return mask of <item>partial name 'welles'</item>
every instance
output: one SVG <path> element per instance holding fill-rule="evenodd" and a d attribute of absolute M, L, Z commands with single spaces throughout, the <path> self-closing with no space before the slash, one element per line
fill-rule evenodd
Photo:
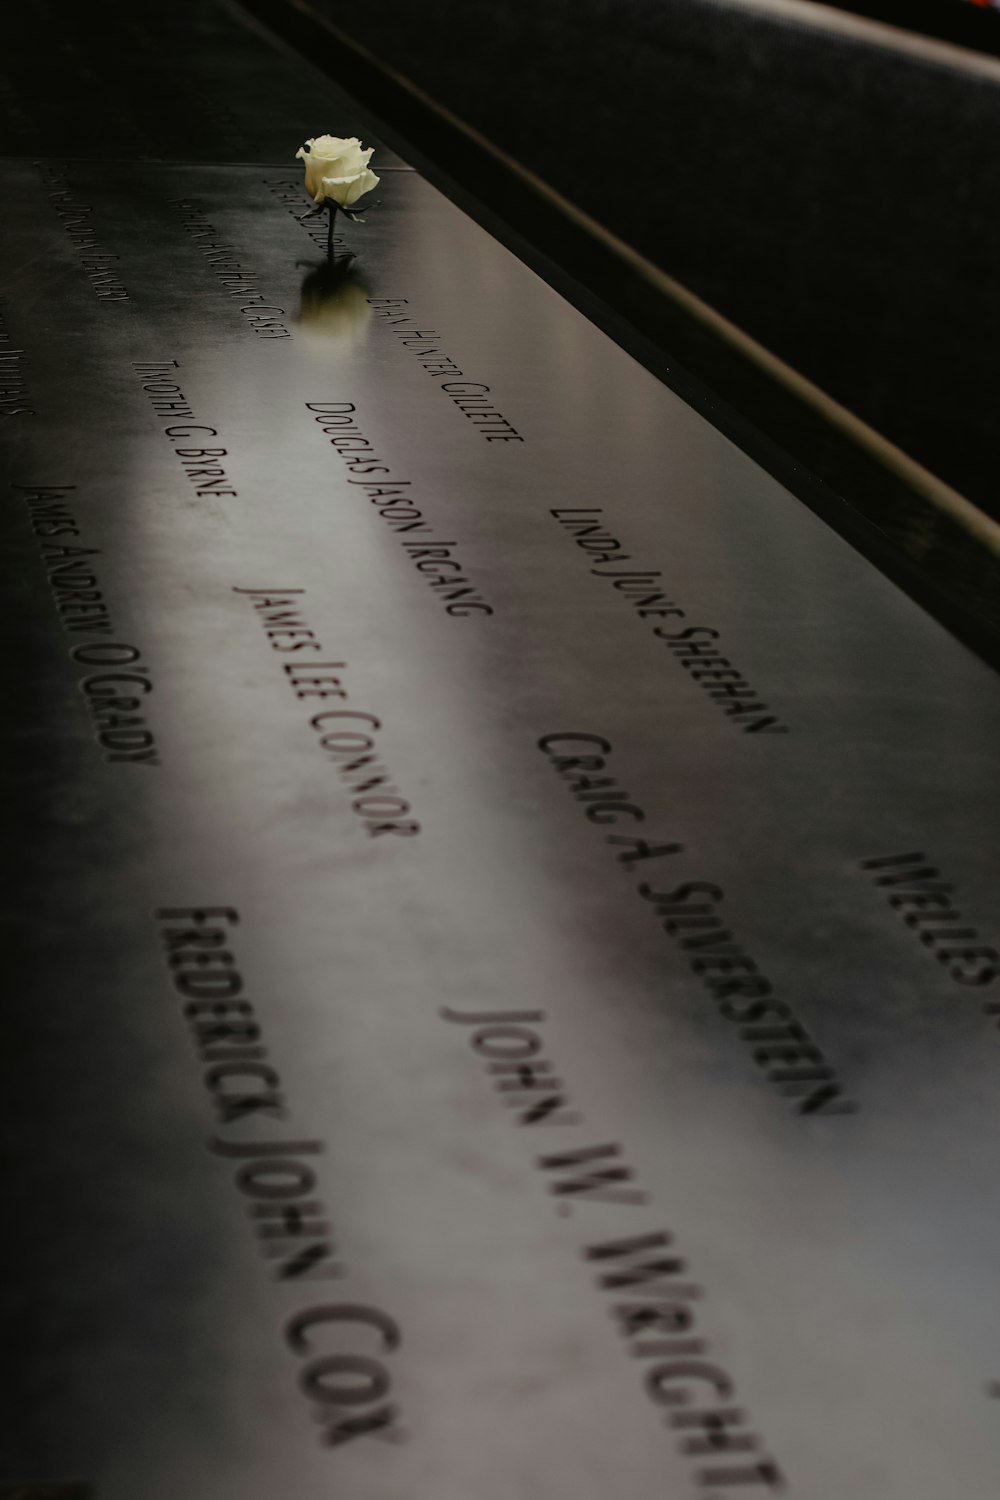
<path fill-rule="evenodd" d="M 979 988 L 993 985 L 1000 977 L 1000 950 L 985 940 L 959 909 L 956 887 L 921 850 L 863 859 L 861 866 L 883 890 L 890 905 L 919 940 L 925 953 L 939 961 L 954 982 L 962 986 Z M 991 999 L 984 1007 L 985 1013 L 993 1017 L 1000 1015 L 1000 1002 Z"/>
<path fill-rule="evenodd" d="M 74 662 L 88 669 L 77 681 L 90 718 L 92 731 L 108 762 L 159 766 L 161 762 L 154 733 L 147 719 L 146 701 L 153 690 L 153 679 L 138 647 L 128 642 L 104 638 L 115 633 L 109 608 L 100 584 L 94 559 L 101 556 L 100 549 L 84 545 L 78 523 L 70 504 L 74 485 L 14 486 L 25 501 L 60 620 L 66 632 L 103 637 L 99 640 L 86 640 L 73 645 L 68 653 Z"/>
<path fill-rule="evenodd" d="M 182 1001 L 182 1011 L 219 1127 L 207 1148 L 230 1166 L 236 1189 L 246 1203 L 249 1229 L 277 1287 L 296 1295 L 296 1309 L 284 1317 L 284 1343 L 300 1362 L 298 1388 L 313 1405 L 322 1443 L 335 1448 L 365 1436 L 399 1437 L 399 1408 L 388 1399 L 393 1383 L 390 1360 L 403 1343 L 400 1325 L 380 1308 L 333 1296 L 331 1287 L 319 1302 L 298 1303 L 300 1287 L 316 1282 L 333 1283 L 349 1275 L 333 1236 L 332 1216 L 319 1188 L 319 1162 L 326 1145 L 292 1130 L 286 1090 L 234 953 L 231 932 L 241 922 L 238 910 L 224 906 L 163 907 L 156 912 L 172 984 Z"/>
<path fill-rule="evenodd" d="M 490 386 L 480 381 L 465 379 L 463 370 L 443 351 L 439 334 L 432 328 L 416 327 L 416 320 L 400 310 L 408 304 L 408 298 L 367 298 L 376 315 L 386 322 L 403 347 L 417 359 L 424 370 L 438 381 L 440 389 L 478 430 L 487 442 L 525 442 L 524 437 L 492 402 Z"/>
<path fill-rule="evenodd" d="M 343 683 L 347 665 L 344 661 L 317 661 L 312 657 L 283 664 L 283 671 L 296 698 L 315 710 L 308 721 L 320 746 L 351 796 L 350 807 L 370 838 L 389 836 L 412 837 L 420 832 L 420 824 L 412 818 L 410 802 L 399 791 L 376 749 L 378 736 L 383 727 L 381 719 L 366 708 L 345 707 L 351 695 Z M 304 589 L 234 588 L 251 604 L 273 651 L 283 656 L 311 650 L 323 654 L 323 645 L 305 620 L 301 599 Z"/>
<path fill-rule="evenodd" d="M 98 240 L 93 220 L 94 206 L 80 201 L 66 174 L 66 166 L 38 161 L 37 166 L 48 191 L 48 196 L 63 229 L 83 268 L 98 299 L 104 301 L 120 301 L 129 299 L 129 293 L 111 266 L 121 258 L 115 253 L 106 251 Z"/>
<path fill-rule="evenodd" d="M 175 360 L 154 362 L 133 362 L 133 367 L 157 416 L 171 418 L 163 430 L 198 497 L 219 496 L 237 497 L 237 492 L 220 460 L 228 455 L 224 446 L 204 446 L 205 438 L 218 438 L 218 428 L 194 422 L 194 413 L 176 379 L 179 363 Z"/>

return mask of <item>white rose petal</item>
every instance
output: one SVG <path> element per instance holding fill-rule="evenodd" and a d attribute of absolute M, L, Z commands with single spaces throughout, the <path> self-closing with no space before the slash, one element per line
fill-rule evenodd
<path fill-rule="evenodd" d="M 306 189 L 315 202 L 321 203 L 328 197 L 341 206 L 348 206 L 376 186 L 380 179 L 367 167 L 375 148 L 363 148 L 358 137 L 342 138 L 324 135 L 309 140 L 296 154 L 296 158 L 304 161 Z"/>
<path fill-rule="evenodd" d="M 322 184 L 324 196 L 345 207 L 352 205 L 356 200 L 376 186 L 381 179 L 366 167 L 361 173 L 355 176 L 323 177 Z"/>

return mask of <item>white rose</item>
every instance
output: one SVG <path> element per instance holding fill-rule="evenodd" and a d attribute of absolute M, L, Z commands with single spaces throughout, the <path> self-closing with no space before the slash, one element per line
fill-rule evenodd
<path fill-rule="evenodd" d="M 302 159 L 305 167 L 305 187 L 316 203 L 321 204 L 327 199 L 331 199 L 340 206 L 347 207 L 376 186 L 380 180 L 367 166 L 375 148 L 363 149 L 358 138 L 339 138 L 328 134 L 310 140 L 296 154 L 296 159 Z"/>

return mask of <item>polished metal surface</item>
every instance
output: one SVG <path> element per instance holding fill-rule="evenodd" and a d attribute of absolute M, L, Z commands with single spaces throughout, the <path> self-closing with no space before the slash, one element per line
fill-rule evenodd
<path fill-rule="evenodd" d="M 88 1483 L 94 1500 L 311 1500 L 327 1494 L 369 1500 L 726 1500 L 783 1493 L 801 1500 L 991 1500 L 1000 1482 L 998 887 L 998 679 L 775 482 L 412 172 L 387 172 L 376 207 L 344 234 L 357 259 L 330 277 L 300 213 L 294 171 L 147 163 L 137 182 L 100 163 L 5 167 L 12 222 L 3 255 L 6 628 L 22 667 L 8 699 L 7 796 L 18 832 L 2 1090 L 10 1158 L 4 1192 L 5 1410 L 0 1479 Z"/>

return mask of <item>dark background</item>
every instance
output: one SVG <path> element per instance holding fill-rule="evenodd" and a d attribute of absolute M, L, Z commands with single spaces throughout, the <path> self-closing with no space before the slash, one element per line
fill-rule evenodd
<path fill-rule="evenodd" d="M 539 175 L 916 458 L 997 515 L 998 423 L 1000 63 L 988 56 L 954 50 L 942 60 L 906 54 L 885 30 L 882 41 L 856 38 L 734 4 L 687 0 L 441 0 L 415 7 L 411 0 L 316 0 L 316 7 L 339 27 Z M 941 2 L 941 15 L 967 17 L 987 43 L 1000 31 L 1000 17 Z"/>
<path fill-rule="evenodd" d="M 1000 516 L 998 398 L 1000 223 L 1000 15 L 951 0 L 846 0 L 950 39 L 943 47 L 914 30 L 865 26 L 857 36 L 833 28 L 825 5 L 797 4 L 794 21 L 730 0 L 403 0 L 312 0 L 312 5 L 351 38 L 521 162 L 993 516 Z M 62 0 L 37 0 L 5 17 L 0 83 L 0 149 L 15 154 L 212 160 L 224 136 L 227 159 L 271 160 L 274 132 L 262 128 L 265 114 L 288 117 L 288 140 L 331 128 L 319 76 L 303 91 L 300 63 L 284 59 L 214 0 L 183 0 L 160 12 L 113 0 L 85 7 Z M 283 65 L 289 78 L 276 99 L 274 77 Z M 335 75 L 350 90 L 350 57 Z"/>

